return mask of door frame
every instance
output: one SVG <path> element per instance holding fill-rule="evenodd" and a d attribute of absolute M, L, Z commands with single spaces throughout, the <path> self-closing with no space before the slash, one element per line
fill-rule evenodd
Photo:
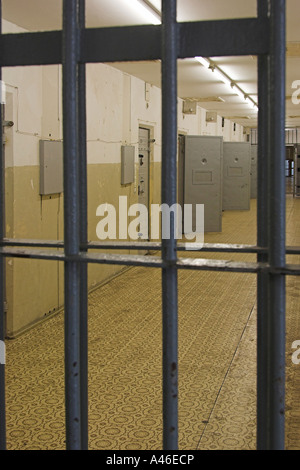
<path fill-rule="evenodd" d="M 153 145 L 155 142 L 154 136 L 155 132 L 155 126 L 147 124 L 142 121 L 138 121 L 138 137 L 139 135 L 139 130 L 144 129 L 148 131 L 149 138 L 148 149 L 148 238 L 146 241 L 151 241 L 151 211 L 150 209 L 153 202 L 154 185 L 153 180 L 154 182 L 154 156 Z M 138 165 L 137 184 L 139 177 L 139 161 Z M 139 142 L 139 137 L 138 140 Z"/>

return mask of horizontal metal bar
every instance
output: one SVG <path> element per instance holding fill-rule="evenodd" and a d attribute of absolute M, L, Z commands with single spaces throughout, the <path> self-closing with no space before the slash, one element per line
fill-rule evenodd
<path fill-rule="evenodd" d="M 222 56 L 230 56 L 253 55 L 267 54 L 269 50 L 269 18 L 243 18 L 241 19 L 223 20 L 186 23 L 179 23 L 180 38 L 179 53 L 179 58 L 201 56 L 205 57 Z"/>
<path fill-rule="evenodd" d="M 292 264 L 285 264 L 287 265 L 283 268 L 273 268 L 269 271 L 273 274 L 295 275 L 300 275 L 300 265 Z"/>
<path fill-rule="evenodd" d="M 246 18 L 242 19 L 177 23 L 178 58 L 182 58 L 199 56 L 256 55 L 268 53 L 269 47 L 269 21 L 265 18 Z M 85 62 L 105 62 L 151 60 L 161 60 L 161 26 L 133 26 L 127 27 L 86 29 L 81 59 Z M 105 44 L 102 49 L 98 44 Z"/>
<path fill-rule="evenodd" d="M 83 249 L 93 249 L 126 250 L 136 250 L 161 251 L 161 242 L 125 242 L 120 241 L 112 242 L 108 241 L 102 242 L 91 241 L 81 247 Z M 198 244 L 194 243 L 192 252 L 222 252 L 255 254 L 260 253 L 262 254 L 267 252 L 266 248 L 254 245 L 240 244 L 222 244 L 210 243 Z M 33 247 L 53 248 L 64 249 L 64 242 L 55 240 L 21 239 L 4 238 L 2 243 L 0 240 L 0 246 Z M 286 255 L 300 255 L 300 246 L 286 246 Z M 177 243 L 177 251 L 191 251 L 190 246 L 188 246 L 184 243 Z"/>
<path fill-rule="evenodd" d="M 250 245 L 234 244 L 211 244 L 207 243 L 201 244 L 194 243 L 191 251 L 191 244 L 181 243 L 177 243 L 177 251 L 212 252 L 233 252 L 251 253 L 255 254 L 259 252 L 264 252 L 266 249 L 255 246 Z M 160 251 L 163 245 L 159 242 L 116 242 L 112 243 L 108 242 L 88 242 L 88 249 L 128 249 L 132 250 L 136 249 L 139 250 Z M 300 253 L 300 246 L 299 248 L 299 255 Z"/>
<path fill-rule="evenodd" d="M 293 264 L 289 264 L 284 267 L 279 268 L 275 268 L 266 263 L 236 262 L 235 261 L 192 258 L 179 258 L 176 265 L 178 269 L 190 269 L 194 270 L 217 271 L 242 273 L 267 273 L 271 274 L 294 275 L 300 275 L 300 265 Z"/>
<path fill-rule="evenodd" d="M 180 258 L 177 262 L 177 267 L 183 269 L 203 270 L 214 271 L 236 272 L 253 273 L 264 271 L 268 268 L 268 265 L 264 263 L 237 262 L 233 261 L 225 260 L 199 259 L 199 258 Z"/>
<path fill-rule="evenodd" d="M 82 251 L 77 255 L 66 255 L 63 251 L 46 250 L 11 247 L 2 247 L 0 250 L 0 256 L 20 258 L 61 261 L 75 261 L 89 263 L 124 265 L 142 265 L 150 267 L 162 267 L 163 265 L 161 259 L 157 257 L 137 255 L 94 254 L 92 255 Z"/>
<path fill-rule="evenodd" d="M 128 61 L 156 60 L 161 59 L 161 26 L 147 25 L 143 26 L 111 27 L 107 28 L 86 29 L 84 35 L 82 47 L 82 51 L 81 60 L 86 63 L 105 62 Z"/>
<path fill-rule="evenodd" d="M 50 31 L 45 32 L 22 33 L 10 34 L 5 34 L 0 37 L 0 65 L 5 67 L 14 66 L 48 65 L 57 64 L 62 64 L 62 31 Z"/>
<path fill-rule="evenodd" d="M 59 240 L 52 240 L 30 239 L 18 239 L 4 238 L 2 242 L 0 242 L 0 246 L 17 246 L 40 247 L 51 248 L 49 247 L 56 248 L 64 248 L 64 242 Z"/>
<path fill-rule="evenodd" d="M 86 263 L 137 266 L 143 266 L 157 268 L 162 268 L 167 266 L 160 257 L 154 256 L 135 255 L 101 254 L 89 254 L 85 252 L 81 252 L 75 256 L 66 256 L 63 252 L 48 250 L 44 250 L 24 248 L 22 249 L 15 247 L 2 247 L 0 250 L 0 256 L 20 258 L 59 261 L 76 261 Z M 300 275 L 300 265 L 292 264 L 287 265 L 281 268 L 272 268 L 266 263 L 237 262 L 229 260 L 221 260 L 194 258 L 181 258 L 177 259 L 176 266 L 179 269 L 208 270 L 208 271 L 241 272 L 250 273 L 265 272 L 273 274 L 296 275 Z"/>
<path fill-rule="evenodd" d="M 178 58 L 193 57 L 199 55 L 205 56 L 250 55 L 266 54 L 269 50 L 269 43 L 268 39 L 269 23 L 268 18 L 243 18 L 241 19 L 208 21 L 198 22 L 178 23 Z M 81 54 L 80 63 L 128 61 L 161 60 L 161 26 L 143 25 L 141 26 L 133 26 L 86 29 L 82 35 Z M 5 34 L 0 37 L 0 66 L 13 66 L 48 65 L 62 63 L 62 31 L 47 31 L 43 32 Z"/>
<path fill-rule="evenodd" d="M 34 248 L 34 249 L 27 248 L 11 247 L 0 247 L 0 256 L 8 257 L 21 258 L 38 259 L 42 260 L 46 260 L 63 261 L 77 259 L 77 258 L 65 255 L 63 251 L 49 250 L 43 250 Z"/>

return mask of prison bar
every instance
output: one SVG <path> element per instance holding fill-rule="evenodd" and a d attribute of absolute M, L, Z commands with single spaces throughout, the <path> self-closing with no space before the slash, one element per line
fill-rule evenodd
<path fill-rule="evenodd" d="M 79 254 L 80 241 L 79 230 L 80 223 L 79 212 L 79 156 L 77 135 L 79 119 L 78 112 L 78 82 L 77 78 L 79 53 L 78 6 L 78 0 L 64 0 L 63 5 L 63 135 L 64 169 L 64 228 L 65 250 L 66 255 L 73 257 Z M 65 260 L 65 388 L 66 410 L 66 446 L 68 450 L 78 450 L 82 448 L 81 435 L 81 415 L 82 405 L 80 393 L 81 375 L 80 352 L 80 266 L 77 260 Z"/>
<path fill-rule="evenodd" d="M 87 251 L 87 248 L 83 248 L 84 244 L 86 246 L 88 237 L 87 232 L 87 223 L 88 219 L 87 214 L 87 135 L 86 96 L 86 64 L 81 62 L 78 66 L 78 137 L 79 159 L 79 214 L 80 226 L 79 230 L 80 244 L 81 251 Z M 81 369 L 80 382 L 81 418 L 81 446 L 82 450 L 88 450 L 88 287 L 88 279 L 87 264 L 81 263 L 80 266 L 80 365 Z M 78 24 L 80 37 L 79 44 L 81 44 L 85 29 L 85 0 L 79 0 L 78 17 Z"/>
<path fill-rule="evenodd" d="M 175 217 L 173 212 L 170 218 L 170 238 L 162 241 L 162 250 L 161 255 L 164 265 L 162 269 L 162 305 L 163 339 L 163 450 L 178 450 L 178 300 L 177 255 L 175 233 Z M 162 63 L 161 67 L 162 81 L 162 153 L 161 176 L 161 190 L 162 204 L 166 204 L 170 207 L 177 202 L 177 65 L 177 33 L 176 22 L 177 0 L 162 0 Z M 162 217 L 162 225 L 166 222 Z"/>
<path fill-rule="evenodd" d="M 285 50 L 286 39 L 285 35 L 286 7 L 286 0 L 272 0 L 270 7 L 271 28 L 270 55 L 270 142 L 268 158 L 269 166 L 268 192 L 269 214 L 268 236 L 269 248 L 269 262 L 270 266 L 279 270 L 278 275 L 270 273 L 268 277 L 269 291 L 269 307 L 267 311 L 269 330 L 265 332 L 265 339 L 268 344 L 268 362 L 267 367 L 268 379 L 266 418 L 266 448 L 270 450 L 283 450 L 285 441 L 285 276 L 279 271 L 285 267 L 285 240 L 286 232 L 285 219 L 286 215 L 285 192 L 285 168 L 284 164 L 285 146 Z"/>
<path fill-rule="evenodd" d="M 258 102 L 259 106 L 258 115 L 258 136 L 257 185 L 257 245 L 260 247 L 268 247 L 268 218 L 269 209 L 268 205 L 269 175 L 268 170 L 270 154 L 269 126 L 270 114 L 269 71 L 269 55 L 260 55 L 258 58 Z M 267 448 L 267 422 L 266 418 L 268 381 L 268 362 L 269 346 L 265 339 L 268 332 L 268 315 L 266 315 L 268 308 L 268 275 L 265 271 L 257 274 L 257 430 L 256 441 L 258 450 L 263 450 Z M 267 18 L 269 15 L 269 0 L 257 1 L 257 13 L 259 18 Z M 258 253 L 257 258 L 257 262 L 268 263 L 268 248 L 265 252 Z"/>

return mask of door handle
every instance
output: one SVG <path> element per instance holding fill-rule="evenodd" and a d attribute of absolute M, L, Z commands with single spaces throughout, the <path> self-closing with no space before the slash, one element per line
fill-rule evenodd
<path fill-rule="evenodd" d="M 3 121 L 2 123 L 3 127 L 12 127 L 14 126 L 14 122 L 12 121 Z"/>

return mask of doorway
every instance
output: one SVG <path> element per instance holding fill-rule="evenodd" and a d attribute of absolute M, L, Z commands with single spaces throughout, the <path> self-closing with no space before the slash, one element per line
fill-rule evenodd
<path fill-rule="evenodd" d="M 144 221 L 140 224 L 139 237 L 144 240 L 149 240 L 149 168 L 150 146 L 150 130 L 145 128 L 140 127 L 139 129 L 138 168 L 138 203 L 146 207 L 147 209 L 147 220 Z M 144 233 L 143 227 L 147 228 L 147 233 Z M 140 217 L 146 217 L 146 215 L 140 214 Z"/>
<path fill-rule="evenodd" d="M 6 92 L 6 101 L 3 105 L 3 151 L 5 171 L 5 199 L 4 222 L 4 236 L 10 238 L 14 238 L 14 217 L 13 213 L 14 195 L 14 173 L 13 166 L 14 162 L 13 153 L 13 143 L 14 132 L 13 128 L 14 122 L 14 95 L 10 92 Z M 5 280 L 4 291 L 4 300 L 5 304 L 4 313 L 4 331 L 6 336 L 9 329 L 11 329 L 12 317 L 12 307 L 13 277 L 13 272 L 12 267 L 14 262 L 13 259 L 8 258 L 4 260 L 4 276 Z"/>

